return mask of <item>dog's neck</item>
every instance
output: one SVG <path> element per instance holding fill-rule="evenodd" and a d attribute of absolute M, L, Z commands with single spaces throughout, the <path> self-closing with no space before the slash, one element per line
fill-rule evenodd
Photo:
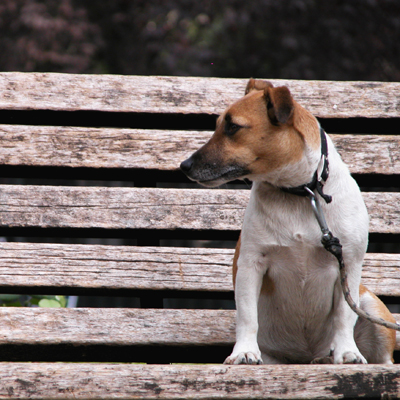
<path fill-rule="evenodd" d="M 332 199 L 331 196 L 327 195 L 323 193 L 323 187 L 327 180 L 329 176 L 329 171 L 328 148 L 327 139 L 324 131 L 320 126 L 321 153 L 321 156 L 319 164 L 315 171 L 311 180 L 307 183 L 296 186 L 280 187 L 282 191 L 299 196 L 309 196 L 310 192 L 317 190 L 320 195 L 325 201 L 325 202 L 330 203 Z"/>
<path fill-rule="evenodd" d="M 320 150 L 316 150 L 306 145 L 304 149 L 304 155 L 300 160 L 293 163 L 290 163 L 280 168 L 268 173 L 268 176 L 262 177 L 256 177 L 250 180 L 256 181 L 279 188 L 286 187 L 295 187 L 306 184 L 311 181 L 320 162 L 321 156 Z"/>

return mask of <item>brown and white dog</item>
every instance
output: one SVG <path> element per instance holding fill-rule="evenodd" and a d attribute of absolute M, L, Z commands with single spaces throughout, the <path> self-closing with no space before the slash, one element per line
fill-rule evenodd
<path fill-rule="evenodd" d="M 307 184 L 321 168 L 321 147 L 320 126 L 316 119 L 293 99 L 287 87 L 274 87 L 268 82 L 250 79 L 244 96 L 228 108 L 218 119 L 215 133 L 207 143 L 181 164 L 182 171 L 191 179 L 205 186 L 214 187 L 232 180 L 247 178 L 253 182 L 249 203 L 246 210 L 240 238 L 237 245 L 233 265 L 233 276 L 237 314 L 236 342 L 232 354 L 225 360 L 226 364 L 293 363 L 330 362 L 337 363 L 391 363 L 396 339 L 395 331 L 359 319 L 346 302 L 342 293 L 337 260 L 322 247 L 321 232 L 307 197 L 300 197 L 281 189 Z M 359 188 L 335 149 L 328 136 L 330 175 L 324 187 L 325 192 L 334 198 L 330 204 L 320 203 L 328 225 L 341 242 L 348 275 L 348 281 L 353 300 L 371 314 L 394 322 L 394 318 L 378 298 L 360 284 L 362 264 L 368 241 L 368 216 Z"/>

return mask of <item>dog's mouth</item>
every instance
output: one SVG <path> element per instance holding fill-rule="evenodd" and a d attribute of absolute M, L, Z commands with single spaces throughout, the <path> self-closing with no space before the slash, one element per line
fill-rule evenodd
<path fill-rule="evenodd" d="M 238 162 L 233 162 L 227 163 L 220 159 L 216 158 L 205 158 L 203 154 L 198 151 L 181 163 L 180 168 L 186 175 L 189 179 L 207 187 L 216 187 L 228 182 L 238 179 L 241 179 L 248 175 L 250 172 L 245 166 Z"/>
<path fill-rule="evenodd" d="M 188 178 L 206 187 L 217 187 L 225 183 L 238 179 L 242 179 L 250 173 L 246 168 L 238 165 L 230 165 L 218 168 L 214 165 L 205 165 L 200 168 L 197 168 L 187 172 L 184 171 Z"/>

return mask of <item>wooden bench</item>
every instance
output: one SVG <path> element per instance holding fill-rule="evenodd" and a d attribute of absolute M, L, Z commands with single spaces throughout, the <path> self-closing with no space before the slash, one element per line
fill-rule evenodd
<path fill-rule="evenodd" d="M 294 365 L 272 366 L 226 366 L 221 364 L 232 348 L 235 338 L 235 314 L 230 270 L 234 244 L 238 237 L 249 194 L 248 185 L 237 182 L 215 190 L 202 189 L 191 183 L 178 171 L 178 164 L 210 137 L 217 115 L 230 103 L 243 95 L 247 80 L 180 77 L 150 77 L 29 73 L 0 73 L 0 235 L 8 239 L 0 244 L 0 293 L 48 294 L 134 298 L 136 306 L 128 308 L 0 308 L 0 398 L 80 399 L 177 398 L 312 398 L 395 397 L 400 394 L 400 369 L 397 365 L 329 366 Z M 363 282 L 396 311 L 400 293 L 400 152 L 398 83 L 303 81 L 272 81 L 278 84 L 287 84 L 297 100 L 319 118 L 361 186 L 370 215 L 371 242 L 363 270 Z"/>

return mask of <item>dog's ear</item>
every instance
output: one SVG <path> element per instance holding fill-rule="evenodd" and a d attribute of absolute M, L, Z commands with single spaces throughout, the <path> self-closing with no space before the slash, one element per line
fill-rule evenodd
<path fill-rule="evenodd" d="M 268 81 L 258 80 L 256 80 L 252 78 L 251 77 L 247 84 L 245 91 L 245 95 L 254 90 L 263 90 L 267 88 L 267 87 L 271 87 L 272 89 L 273 85 Z"/>
<path fill-rule="evenodd" d="M 266 102 L 268 115 L 270 119 L 272 124 L 276 125 L 281 124 L 292 123 L 293 119 L 294 105 L 293 99 L 289 90 L 286 86 L 276 87 L 277 88 L 269 87 L 264 88 L 264 95 Z"/>

